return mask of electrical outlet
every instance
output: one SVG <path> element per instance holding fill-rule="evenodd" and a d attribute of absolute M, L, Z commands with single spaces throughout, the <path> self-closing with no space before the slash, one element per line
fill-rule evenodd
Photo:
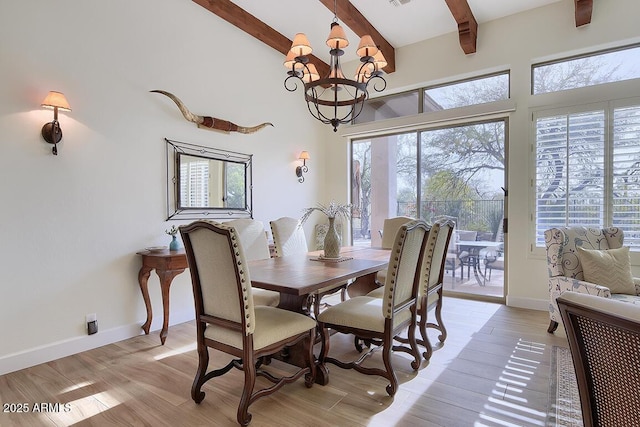
<path fill-rule="evenodd" d="M 86 318 L 88 335 L 90 335 L 94 334 L 98 332 L 97 315 L 96 313 L 86 314 Z"/>

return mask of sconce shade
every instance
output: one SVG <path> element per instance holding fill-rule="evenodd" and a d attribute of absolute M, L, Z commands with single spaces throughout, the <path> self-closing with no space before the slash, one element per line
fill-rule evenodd
<path fill-rule="evenodd" d="M 370 35 L 364 35 L 361 39 L 357 51 L 358 57 L 370 56 L 374 56 L 378 51 L 378 49 Z"/>
<path fill-rule="evenodd" d="M 42 102 L 41 107 L 54 108 L 56 107 L 61 110 L 67 111 L 71 111 L 71 108 L 63 93 L 55 91 L 50 91 L 46 97 Z"/>
<path fill-rule="evenodd" d="M 302 151 L 299 156 L 299 159 L 303 160 L 307 160 L 310 159 L 310 156 L 308 152 L 306 151 Z"/>
<path fill-rule="evenodd" d="M 294 53 L 295 56 L 303 56 L 311 54 L 312 50 L 311 46 L 305 34 L 303 33 L 297 33 L 294 38 L 290 51 Z"/>

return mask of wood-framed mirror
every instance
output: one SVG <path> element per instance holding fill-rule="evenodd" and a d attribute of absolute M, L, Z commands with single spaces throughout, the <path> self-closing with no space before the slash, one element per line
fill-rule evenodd
<path fill-rule="evenodd" d="M 167 220 L 213 218 L 211 219 L 234 218 L 252 218 L 252 155 L 191 144 L 165 138 L 166 144 L 167 188 Z"/>

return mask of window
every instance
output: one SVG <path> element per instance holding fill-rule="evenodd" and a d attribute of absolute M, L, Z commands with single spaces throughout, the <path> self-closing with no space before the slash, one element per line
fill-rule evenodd
<path fill-rule="evenodd" d="M 603 52 L 598 52 L 583 56 L 564 59 L 550 63 L 532 65 L 532 91 L 533 95 L 591 86 L 599 84 L 640 78 L 640 46 L 627 46 Z"/>
<path fill-rule="evenodd" d="M 440 86 L 425 89 L 423 108 L 424 112 L 474 105 L 489 102 L 509 99 L 509 73 L 503 73 L 501 74 L 481 77 L 470 80 L 455 82 Z"/>
<path fill-rule="evenodd" d="M 487 75 L 465 80 L 451 82 L 436 86 L 432 86 L 396 94 L 373 98 L 366 101 L 362 112 L 353 123 L 365 123 L 380 120 L 408 116 L 420 113 L 437 111 L 509 99 L 509 86 L 510 76 L 509 72 L 502 72 L 498 74 Z"/>
<path fill-rule="evenodd" d="M 625 243 L 633 247 L 640 248 L 640 99 L 624 106 L 613 102 L 579 109 L 538 113 L 534 114 L 536 147 L 535 152 L 536 169 L 535 182 L 535 220 L 536 246 L 544 247 L 544 231 L 550 227 L 581 225 L 598 227 L 609 226 L 621 227 L 625 232 Z"/>

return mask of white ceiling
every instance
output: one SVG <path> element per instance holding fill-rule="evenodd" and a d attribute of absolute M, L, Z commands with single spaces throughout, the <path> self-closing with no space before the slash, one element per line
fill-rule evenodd
<path fill-rule="evenodd" d="M 351 0 L 352 3 L 392 46 L 397 48 L 444 34 L 457 31 L 457 24 L 444 0 L 411 0 L 402 6 L 395 6 L 388 0 Z M 329 55 L 325 43 L 334 14 L 318 0 L 231 0 L 237 5 L 290 39 L 298 32 L 304 32 L 310 40 L 315 55 L 327 62 Z M 483 23 L 527 10 L 536 8 L 563 0 L 467 0 L 481 31 Z M 348 49 L 355 48 L 359 40 L 358 36 L 345 27 L 350 44 Z"/>

